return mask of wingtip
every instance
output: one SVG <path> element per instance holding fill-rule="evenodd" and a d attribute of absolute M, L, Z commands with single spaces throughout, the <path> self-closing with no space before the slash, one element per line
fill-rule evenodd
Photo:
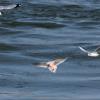
<path fill-rule="evenodd" d="M 69 59 L 71 57 L 65 57 L 65 61 Z"/>
<path fill-rule="evenodd" d="M 21 4 L 16 4 L 16 5 L 15 9 L 16 8 L 21 6 Z"/>
<path fill-rule="evenodd" d="M 79 46 L 79 49 L 83 51 L 83 48 L 85 50 L 83 47 Z"/>
<path fill-rule="evenodd" d="M 78 48 L 83 48 L 80 46 L 78 46 Z"/>
<path fill-rule="evenodd" d="M 61 57 L 63 58 L 57 58 L 59 59 L 66 60 L 70 57 Z"/>
<path fill-rule="evenodd" d="M 69 59 L 69 57 L 66 57 L 61 59 L 64 61 L 65 61 Z"/>
<path fill-rule="evenodd" d="M 41 65 L 37 62 L 31 64 L 34 65 L 36 66 Z"/>

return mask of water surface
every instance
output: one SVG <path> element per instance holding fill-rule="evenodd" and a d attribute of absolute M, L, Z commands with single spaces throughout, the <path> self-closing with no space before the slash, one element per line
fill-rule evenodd
<path fill-rule="evenodd" d="M 0 5 L 4 5 L 14 3 L 21 3 L 22 6 L 19 8 L 7 11 L 3 11 L 3 15 L 0 18 L 0 100 L 100 100 L 100 57 L 94 58 L 89 57 L 81 51 L 79 50 L 78 46 L 81 46 L 89 50 L 93 50 L 100 45 L 100 1 L 98 0 L 39 0 L 1 0 Z M 57 73 L 53 74 L 46 69 L 38 68 L 31 64 L 35 62 L 46 61 L 54 59 L 59 57 L 69 57 L 69 59 L 58 67 Z"/>

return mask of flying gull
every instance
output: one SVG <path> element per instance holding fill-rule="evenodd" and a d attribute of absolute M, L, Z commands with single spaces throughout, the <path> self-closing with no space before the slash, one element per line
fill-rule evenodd
<path fill-rule="evenodd" d="M 33 64 L 39 67 L 46 68 L 47 68 L 53 73 L 55 73 L 59 64 L 63 63 L 66 59 L 67 61 L 67 58 L 59 58 L 61 59 L 56 59 L 51 61 L 45 62 L 35 63 Z"/>
<path fill-rule="evenodd" d="M 79 46 L 80 50 L 81 50 L 86 53 L 87 53 L 87 55 L 92 57 L 96 57 L 100 55 L 100 47 L 97 48 L 93 51 L 88 51 L 83 48 Z"/>
<path fill-rule="evenodd" d="M 1 13 L 2 10 L 7 10 L 19 7 L 21 5 L 19 4 L 12 4 L 10 5 L 4 6 L 0 6 L 0 11 L 0 15 L 2 15 L 2 11 Z"/>

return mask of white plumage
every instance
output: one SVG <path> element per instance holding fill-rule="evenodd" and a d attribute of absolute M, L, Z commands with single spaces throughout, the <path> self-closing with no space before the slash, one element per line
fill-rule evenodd
<path fill-rule="evenodd" d="M 87 53 L 87 55 L 92 57 L 96 57 L 100 55 L 99 53 L 100 49 L 100 47 L 96 49 L 93 51 L 88 51 L 83 48 L 79 46 L 80 50 L 81 50 L 86 53 Z"/>
<path fill-rule="evenodd" d="M 2 11 L 1 13 L 2 10 L 7 10 L 19 7 L 21 5 L 19 4 L 11 4 L 13 5 L 1 6 L 0 5 L 0 15 L 2 15 Z"/>

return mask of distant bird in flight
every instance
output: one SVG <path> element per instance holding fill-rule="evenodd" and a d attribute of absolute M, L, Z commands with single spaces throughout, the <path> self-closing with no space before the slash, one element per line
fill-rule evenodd
<path fill-rule="evenodd" d="M 63 63 L 66 59 L 67 61 L 67 58 L 59 58 L 61 59 L 56 59 L 51 61 L 45 62 L 35 63 L 33 64 L 39 67 L 46 68 L 47 68 L 53 73 L 55 73 L 59 64 Z"/>
<path fill-rule="evenodd" d="M 81 50 L 86 53 L 87 53 L 87 55 L 92 57 L 96 57 L 100 55 L 100 47 L 97 48 L 93 51 L 88 51 L 83 48 L 79 46 L 80 50 Z"/>
<path fill-rule="evenodd" d="M 21 5 L 19 4 L 12 4 L 10 5 L 4 6 L 0 6 L 0 11 L 0 15 L 2 15 L 2 11 L 1 13 L 2 10 L 7 10 L 19 7 Z"/>

